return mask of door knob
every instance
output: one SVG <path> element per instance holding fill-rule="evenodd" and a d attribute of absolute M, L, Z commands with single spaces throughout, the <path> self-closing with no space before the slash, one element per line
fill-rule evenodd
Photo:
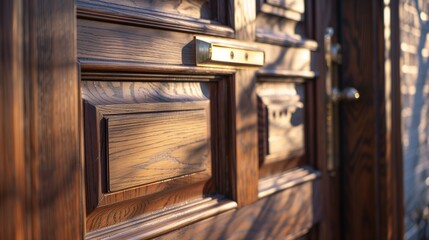
<path fill-rule="evenodd" d="M 340 100 L 347 101 L 355 101 L 359 99 L 360 98 L 360 94 L 359 93 L 355 88 L 351 87 L 348 87 L 340 91 L 338 88 L 333 88 L 332 91 L 331 100 L 335 102 L 342 101 Z"/>

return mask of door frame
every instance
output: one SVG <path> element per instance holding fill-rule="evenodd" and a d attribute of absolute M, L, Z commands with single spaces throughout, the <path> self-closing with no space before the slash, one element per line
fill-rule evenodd
<path fill-rule="evenodd" d="M 2 56 L 2 70 L 6 77 L 2 84 L 2 92 L 12 92 L 2 100 L 1 114 L 5 120 L 1 122 L 3 129 L 12 129 L 11 135 L 2 132 L 1 136 L 3 146 L 8 157 L 0 159 L 2 165 L 10 169 L 4 180 L 0 182 L 0 194 L 10 199 L 10 204 L 1 204 L 0 219 L 2 228 L 10 231 L 0 231 L 0 238 L 16 237 L 40 239 L 53 238 L 65 238 L 78 239 L 84 236 L 83 174 L 79 141 L 80 132 L 79 119 L 79 92 L 76 61 L 76 17 L 74 1 L 59 0 L 55 1 L 39 0 L 30 2 L 7 0 L 0 2 L 0 9 L 11 14 L 3 14 L 4 21 L 0 22 L 3 35 L 9 37 L 0 43 L 1 53 L 13 49 L 13 54 Z M 373 227 L 359 228 L 359 219 L 352 217 L 353 232 L 359 231 L 382 239 L 398 239 L 403 236 L 402 223 L 402 159 L 400 130 L 399 39 L 399 21 L 398 0 L 391 0 L 391 53 L 392 65 L 391 80 L 385 78 L 384 65 L 383 1 L 359 0 L 345 0 L 342 5 L 364 4 L 369 10 L 360 16 L 362 22 L 347 21 L 357 27 L 366 27 L 360 33 L 362 38 L 357 38 L 360 43 L 373 46 L 377 54 L 376 58 L 365 54 L 365 61 L 372 66 L 368 73 L 375 80 L 362 83 L 371 88 L 370 96 L 365 103 L 373 109 L 374 124 L 367 126 L 374 130 L 373 141 L 368 145 L 376 158 L 374 162 L 367 159 L 372 177 L 369 186 L 361 185 L 342 193 L 343 200 L 354 191 L 365 192 L 368 188 L 377 190 L 372 198 L 347 207 L 341 202 L 343 215 L 358 212 L 367 212 L 375 224 Z M 353 183 L 362 176 L 349 174 L 344 174 L 342 180 Z M 238 201 L 243 205 L 253 202 L 256 197 L 252 195 Z M 362 51 L 363 49 L 353 49 L 351 43 L 346 47 L 342 41 L 344 51 Z M 352 137 L 351 128 L 343 128 L 343 136 Z M 391 90 L 387 93 L 385 85 L 391 81 Z M 12 67 L 3 68 L 9 60 Z M 386 107 L 390 101 L 391 110 L 387 112 Z M 354 156 L 347 152 L 345 154 L 352 160 Z M 343 18 L 349 19 L 353 16 L 344 14 Z M 254 37 L 243 35 L 240 39 Z M 371 37 L 363 37 L 368 31 Z M 13 216 L 8 209 L 14 209 Z M 361 22 L 371 23 L 364 26 Z M 243 135 L 236 138 L 247 138 Z M 346 164 L 343 168 L 352 167 Z"/>

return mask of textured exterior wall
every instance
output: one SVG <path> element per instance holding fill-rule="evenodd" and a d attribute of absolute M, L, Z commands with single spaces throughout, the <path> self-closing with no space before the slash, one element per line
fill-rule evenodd
<path fill-rule="evenodd" d="M 400 3 L 400 17 L 401 65 L 402 121 L 404 160 L 404 192 L 405 214 L 405 239 L 429 239 L 429 228 L 428 223 L 429 207 L 429 92 L 429 79 L 428 75 L 429 59 L 429 42 L 428 38 L 429 28 L 429 13 L 428 15 L 429 0 L 402 0 Z"/>

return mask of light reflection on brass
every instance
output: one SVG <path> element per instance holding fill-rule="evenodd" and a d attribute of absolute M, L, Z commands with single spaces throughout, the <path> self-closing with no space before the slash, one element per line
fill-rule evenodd
<path fill-rule="evenodd" d="M 215 39 L 211 40 L 206 38 L 195 37 L 196 51 L 196 66 L 217 67 L 229 67 L 233 66 L 246 67 L 259 67 L 264 65 L 265 56 L 263 51 L 256 48 L 249 47 L 242 45 L 244 44 L 239 45 L 233 42 L 229 43 L 225 41 L 219 42 Z"/>

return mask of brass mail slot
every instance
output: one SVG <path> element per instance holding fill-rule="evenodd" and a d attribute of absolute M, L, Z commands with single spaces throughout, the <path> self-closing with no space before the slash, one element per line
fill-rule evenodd
<path fill-rule="evenodd" d="M 221 67 L 232 66 L 243 66 L 256 67 L 264 65 L 264 51 L 255 48 L 245 47 L 241 45 L 237 45 L 228 43 L 224 43 L 209 41 L 205 38 L 195 37 L 196 47 L 196 65 L 199 66 Z"/>

